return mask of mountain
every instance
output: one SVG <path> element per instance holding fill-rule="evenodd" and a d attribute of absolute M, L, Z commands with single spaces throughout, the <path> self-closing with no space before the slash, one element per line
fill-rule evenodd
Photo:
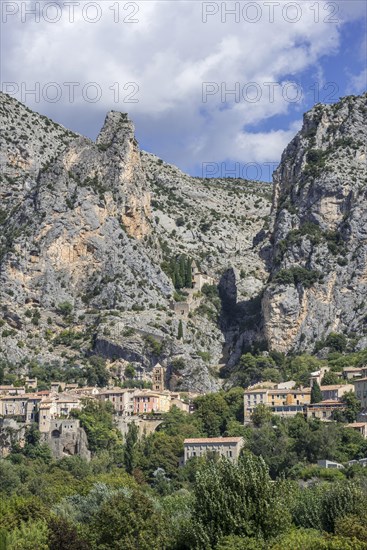
<path fill-rule="evenodd" d="M 158 361 L 167 367 L 169 387 L 199 391 L 215 391 L 223 385 L 222 375 L 230 374 L 244 351 L 256 348 L 287 352 L 326 353 L 330 337 L 353 349 L 367 348 L 367 256 L 366 95 L 347 97 L 332 105 L 317 105 L 304 115 L 303 127 L 288 146 L 274 175 L 274 184 L 232 179 L 207 179 L 191 177 L 152 154 L 139 150 L 133 124 L 125 113 L 109 112 L 96 142 L 72 132 L 34 112 L 7 95 L 0 94 L 0 199 L 0 293 L 0 359 L 26 374 L 29 363 L 78 368 L 88 365 L 94 355 L 103 356 L 113 376 L 123 376 L 129 362 L 141 376 L 149 372 Z M 190 288 L 194 273 L 196 288 Z"/>
<path fill-rule="evenodd" d="M 141 151 L 135 138 L 133 125 L 126 114 L 110 111 L 95 143 L 34 112 L 7 95 L 0 94 L 1 173 L 0 188 L 1 201 L 0 222 L 1 335 L 0 358 L 26 372 L 29 362 L 83 367 L 95 353 L 107 359 L 111 373 L 119 375 L 130 362 L 141 372 L 148 371 L 158 361 L 167 366 L 170 386 L 201 391 L 215 390 L 219 387 L 218 370 L 229 358 L 241 330 L 233 320 L 228 322 L 221 313 L 221 305 L 248 301 L 262 289 L 268 275 L 255 238 L 269 222 L 272 185 L 241 180 L 193 178 L 151 154 Z M 204 276 L 220 285 L 220 299 L 210 287 L 205 294 L 189 289 L 175 289 L 171 275 L 172 266 L 193 262 Z M 182 316 L 175 300 L 191 300 L 189 313 Z"/>
<path fill-rule="evenodd" d="M 271 349 L 287 353 L 320 350 L 326 346 L 329 334 L 343 335 L 355 349 L 367 348 L 367 181 L 366 158 L 367 130 L 367 94 L 359 97 L 350 96 L 333 105 L 317 105 L 304 116 L 303 127 L 284 151 L 280 165 L 274 175 L 274 193 L 272 209 L 273 229 L 271 234 L 272 246 L 271 276 L 262 300 L 262 307 L 264 336 Z"/>

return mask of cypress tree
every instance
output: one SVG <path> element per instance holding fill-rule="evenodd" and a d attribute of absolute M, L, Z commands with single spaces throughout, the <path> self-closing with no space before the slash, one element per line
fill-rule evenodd
<path fill-rule="evenodd" d="M 124 454 L 124 461 L 126 470 L 130 475 L 134 469 L 135 463 L 135 446 L 137 442 L 138 438 L 138 428 L 133 421 L 129 426 L 128 431 L 126 436 Z"/>
<path fill-rule="evenodd" d="M 321 401 L 322 401 L 322 393 L 319 385 L 317 381 L 314 381 L 311 391 L 311 403 L 317 403 Z"/>
<path fill-rule="evenodd" d="M 178 338 L 179 340 L 183 339 L 183 327 L 182 320 L 180 319 L 178 327 Z"/>
<path fill-rule="evenodd" d="M 186 266 L 186 270 L 185 285 L 187 288 L 192 288 L 192 260 L 189 258 L 187 258 Z"/>

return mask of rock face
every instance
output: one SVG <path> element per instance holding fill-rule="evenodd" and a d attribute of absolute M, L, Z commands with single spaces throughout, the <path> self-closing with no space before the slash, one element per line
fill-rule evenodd
<path fill-rule="evenodd" d="M 232 369 L 245 349 L 266 339 L 269 348 L 285 352 L 311 350 L 331 332 L 346 333 L 357 347 L 366 347 L 367 221 L 366 140 L 366 96 L 345 98 L 335 105 L 318 105 L 305 115 L 303 128 L 286 149 L 272 185 L 242 180 L 193 178 L 138 147 L 132 122 L 122 113 L 110 112 L 95 143 L 33 112 L 6 95 L 0 93 L 0 306 L 0 359 L 16 365 L 26 373 L 30 362 L 76 367 L 86 365 L 93 354 L 105 357 L 113 375 L 121 371 L 128 362 L 144 375 L 158 362 L 167 368 L 171 388 L 213 392 L 221 387 L 220 369 Z M 187 295 L 190 305 L 180 311 L 181 296 L 177 295 L 168 268 L 181 254 L 192 259 L 218 285 L 219 297 L 212 292 Z"/>
<path fill-rule="evenodd" d="M 91 457 L 91 453 L 88 448 L 88 442 L 86 434 L 83 428 L 80 427 L 80 421 L 75 419 L 61 420 L 56 419 L 51 421 L 50 433 L 42 434 L 44 442 L 50 447 L 52 455 L 56 459 L 77 455 L 85 460 L 89 461 Z"/>
<path fill-rule="evenodd" d="M 281 163 L 274 175 L 274 187 L 273 207 L 274 225 L 272 235 L 273 248 L 271 280 L 264 293 L 262 307 L 265 337 L 272 349 L 284 352 L 292 350 L 303 351 L 313 351 L 316 342 L 324 340 L 330 332 L 344 334 L 355 340 L 362 339 L 367 330 L 367 304 L 365 299 L 367 288 L 367 183 L 366 160 L 367 125 L 367 94 L 360 97 L 348 96 L 335 105 L 317 105 L 305 115 L 303 127 L 283 153 Z"/>
<path fill-rule="evenodd" d="M 238 300 L 249 298 L 261 289 L 267 276 L 264 263 L 252 241 L 268 222 L 272 186 L 241 180 L 206 180 L 190 177 L 151 154 L 140 151 L 134 135 L 134 126 L 125 114 L 110 111 L 95 143 L 66 129 L 31 111 L 10 97 L 1 94 L 0 126 L 1 148 L 0 274 L 1 292 L 0 358 L 25 368 L 32 359 L 44 364 L 57 363 L 80 366 L 94 353 L 107 358 L 113 372 L 121 362 L 131 362 L 147 371 L 159 360 L 174 374 L 173 386 L 199 391 L 215 390 L 220 386 L 216 373 L 227 337 L 220 329 L 218 309 L 209 298 L 201 296 L 192 307 L 188 316 L 181 318 L 170 307 L 175 291 L 172 280 L 162 267 L 178 255 L 184 254 L 197 262 L 202 270 L 218 282 L 226 270 L 234 270 Z M 181 319 L 184 339 L 177 339 Z M 181 359 L 180 369 L 172 367 L 176 359 Z M 239 333 L 234 330 L 231 339 L 236 339 Z"/>

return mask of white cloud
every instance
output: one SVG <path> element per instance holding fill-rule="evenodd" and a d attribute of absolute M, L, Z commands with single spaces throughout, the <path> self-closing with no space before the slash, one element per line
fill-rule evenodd
<path fill-rule="evenodd" d="M 120 3 L 120 22 L 113 23 L 114 12 L 110 9 L 116 2 L 105 0 L 100 2 L 102 18 L 94 24 L 83 21 L 81 9 L 85 3 L 75 7 L 75 23 L 69 23 L 66 9 L 59 23 L 51 24 L 46 21 L 21 23 L 18 16 L 9 17 L 3 28 L 3 42 L 8 52 L 3 59 L 3 81 L 25 82 L 29 88 L 35 82 L 58 82 L 63 90 L 63 100 L 55 105 L 42 99 L 39 105 L 26 98 L 30 105 L 67 124 L 74 118 L 73 129 L 91 133 L 95 132 L 104 112 L 112 108 L 127 111 L 136 122 L 139 137 L 161 156 L 187 169 L 202 161 L 228 158 L 259 162 L 279 159 L 281 151 L 298 128 L 298 124 L 287 121 L 285 129 L 254 132 L 243 130 L 246 126 L 259 124 L 272 117 L 289 113 L 292 104 L 283 97 L 287 75 L 297 75 L 313 66 L 323 75 L 319 64 L 322 56 L 336 52 L 339 46 L 340 23 L 324 23 L 323 2 L 319 2 L 321 19 L 315 23 L 314 2 L 299 2 L 301 16 L 298 22 L 292 24 L 289 19 L 295 17 L 295 11 L 282 12 L 283 5 L 275 9 L 275 22 L 269 22 L 269 8 L 258 2 L 262 18 L 256 23 L 250 23 L 241 17 L 238 24 L 231 15 L 222 23 L 220 11 L 221 2 L 211 4 L 218 7 L 219 13 L 208 17 L 207 24 L 202 21 L 203 2 L 152 1 L 139 3 L 138 24 L 121 21 L 132 11 L 125 2 Z M 87 103 L 79 91 L 74 105 L 70 105 L 63 82 L 97 82 L 103 92 L 98 104 Z M 257 82 L 262 94 L 256 103 L 241 95 L 239 102 L 227 94 L 225 105 L 221 100 L 221 91 L 229 90 L 239 83 L 241 91 L 251 92 L 245 85 L 250 82 Z M 352 19 L 360 16 L 360 2 L 339 2 L 343 19 Z M 123 84 L 135 81 L 139 86 L 138 103 L 124 103 L 131 88 L 123 91 Z M 202 95 L 203 82 L 215 82 L 220 90 L 203 104 Z M 120 103 L 114 103 L 111 86 L 118 81 L 120 87 Z M 274 90 L 274 99 L 269 94 L 268 82 L 283 83 Z"/>

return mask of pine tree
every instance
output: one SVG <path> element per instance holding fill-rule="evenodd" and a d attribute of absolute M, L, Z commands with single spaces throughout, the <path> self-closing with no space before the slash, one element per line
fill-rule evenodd
<path fill-rule="evenodd" d="M 314 381 L 311 391 L 311 403 L 317 403 L 321 401 L 322 401 L 322 393 L 319 385 L 317 381 Z"/>
<path fill-rule="evenodd" d="M 183 339 L 183 327 L 182 320 L 179 321 L 178 330 L 178 338 L 179 340 Z"/>

